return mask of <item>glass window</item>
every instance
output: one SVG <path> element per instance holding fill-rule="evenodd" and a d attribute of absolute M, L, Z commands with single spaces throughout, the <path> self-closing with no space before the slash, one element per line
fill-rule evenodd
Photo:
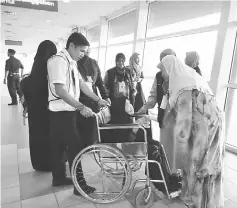
<path fill-rule="evenodd" d="M 90 57 L 96 60 L 98 60 L 98 48 L 91 48 L 90 51 Z"/>
<path fill-rule="evenodd" d="M 127 66 L 129 62 L 129 59 L 132 54 L 133 44 L 127 44 L 129 45 L 124 45 L 108 47 L 107 49 L 106 58 L 106 62 L 105 67 L 106 71 L 111 68 L 115 66 L 115 58 L 118 53 L 123 53 L 125 56 L 126 57 L 125 66 Z"/>
<path fill-rule="evenodd" d="M 229 83 L 237 83 L 237 32 L 236 34 L 235 44 L 235 48 L 234 52 L 233 57 L 235 57 L 233 61 L 232 69 L 231 71 Z"/>
<path fill-rule="evenodd" d="M 182 61 L 184 61 L 186 54 L 186 52 L 191 51 L 197 51 L 200 56 L 200 64 L 199 66 L 205 79 L 208 81 L 210 80 L 213 62 L 214 56 L 217 37 L 217 31 L 212 31 L 210 32 L 200 33 L 171 38 L 147 42 L 146 45 L 144 55 L 143 66 L 144 76 L 153 78 L 158 71 L 156 67 L 160 60 L 159 59 L 160 53 L 163 49 L 169 48 L 173 49 L 176 53 L 178 58 Z"/>
<path fill-rule="evenodd" d="M 103 77 L 104 77 L 105 71 L 105 62 L 106 52 L 106 48 L 104 47 L 99 49 L 100 50 L 99 54 L 98 63 L 99 64 L 102 76 Z"/>
<path fill-rule="evenodd" d="M 206 1 L 202 2 L 194 1 L 158 1 L 150 4 L 149 20 L 148 25 L 147 37 L 162 35 L 186 30 L 194 29 L 219 24 L 220 21 L 221 3 L 220 1 Z"/>
<path fill-rule="evenodd" d="M 87 30 L 87 38 L 90 43 L 90 46 L 93 47 L 98 47 L 99 43 L 100 35 L 100 25 L 97 26 L 92 28 L 91 28 Z"/>
<path fill-rule="evenodd" d="M 134 39 L 134 35 L 136 23 L 136 10 L 134 10 L 132 11 L 109 21 L 109 29 L 108 40 L 108 44 L 114 44 L 118 43 L 131 41 Z"/>
<path fill-rule="evenodd" d="M 227 131 L 227 144 L 228 144 L 237 148 L 237 141 L 236 137 L 237 133 L 237 127 L 236 129 L 237 123 L 237 107 L 236 109 L 237 103 L 237 89 L 230 89 L 228 90 L 227 103 L 226 108 L 228 112 L 229 118 L 226 118 L 227 126 L 226 133 Z"/>

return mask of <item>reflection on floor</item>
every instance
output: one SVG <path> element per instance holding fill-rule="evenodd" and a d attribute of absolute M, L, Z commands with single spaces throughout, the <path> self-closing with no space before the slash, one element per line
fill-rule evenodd
<path fill-rule="evenodd" d="M 72 194 L 72 187 L 53 188 L 51 184 L 52 180 L 51 174 L 34 171 L 31 165 L 28 144 L 28 139 L 27 126 L 23 126 L 22 122 L 21 109 L 21 105 L 8 107 L 7 104 L 8 98 L 3 96 L 1 106 L 2 110 L 1 119 L 1 128 L 2 132 L 1 143 L 2 143 L 1 150 L 1 199 L 2 208 L 67 208 L 103 208 L 117 207 L 130 208 L 135 207 L 134 203 L 135 197 L 138 191 L 145 186 L 142 184 L 137 186 L 132 194 L 116 203 L 106 205 L 92 203 L 81 197 L 77 197 Z M 237 208 L 237 181 L 237 156 L 227 153 L 225 171 L 225 208 Z M 170 200 L 164 199 L 162 200 L 157 196 L 152 207 L 153 208 L 159 207 L 160 208 L 184 208 L 185 206 L 178 200 Z M 134 178 L 144 177 L 144 168 L 141 171 L 134 174 Z"/>

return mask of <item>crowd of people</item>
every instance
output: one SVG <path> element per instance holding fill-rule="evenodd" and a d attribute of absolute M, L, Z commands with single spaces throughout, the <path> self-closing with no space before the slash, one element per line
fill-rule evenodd
<path fill-rule="evenodd" d="M 21 89 L 12 87 L 12 76 L 19 75 L 18 68 L 23 68 L 22 64 L 14 59 L 14 53 L 9 52 L 10 59 L 6 63 L 6 75 L 10 94 L 12 98 L 12 103 L 16 104 L 16 89 L 19 96 L 24 98 L 28 113 L 30 154 L 33 168 L 39 171 L 51 171 L 53 178 L 53 186 L 72 185 L 72 180 L 66 174 L 65 161 L 69 161 L 70 170 L 75 156 L 84 148 L 96 142 L 96 123 L 93 115 L 100 112 L 101 107 L 110 106 L 111 116 L 110 124 L 125 124 L 134 122 L 130 114 L 145 115 L 158 103 L 158 115 L 157 119 L 160 129 L 160 142 L 152 138 L 151 129 L 147 127 L 148 143 L 148 158 L 160 162 L 166 175 L 169 190 L 179 189 L 179 178 L 174 175 L 169 175 L 166 165 L 156 153 L 163 154 L 160 147 L 160 143 L 163 145 L 171 167 L 183 170 L 182 191 L 180 198 L 188 204 L 194 204 L 196 208 L 207 207 L 213 207 L 220 208 L 224 206 L 223 185 L 223 170 L 224 146 L 223 121 L 222 112 L 218 107 L 213 94 L 207 83 L 202 76 L 199 66 L 199 55 L 196 51 L 187 52 L 184 62 L 180 60 L 172 49 L 166 49 L 161 52 L 158 62 L 156 75 L 147 101 L 142 90 L 143 70 L 140 64 L 140 53 L 133 53 L 130 58 L 128 67 L 125 64 L 126 58 L 123 53 L 118 53 L 115 58 L 115 66 L 107 70 L 103 80 L 97 60 L 90 58 L 90 45 L 86 38 L 80 33 L 72 33 L 67 41 L 66 48 L 59 52 L 52 41 L 46 40 L 39 44 L 30 75 L 21 81 Z M 102 135 L 102 142 L 130 142 L 142 141 L 143 136 L 141 131 L 135 129 L 116 133 L 113 131 Z M 79 163 L 77 178 L 83 190 L 88 194 L 93 193 L 96 189 L 86 184 L 83 174 L 83 167 Z M 159 180 L 161 176 L 157 167 L 149 164 L 149 174 L 152 179 Z M 154 184 L 157 189 L 164 191 L 163 185 Z M 81 194 L 74 188 L 74 195 Z M 109 134 L 113 134 L 112 138 Z"/>

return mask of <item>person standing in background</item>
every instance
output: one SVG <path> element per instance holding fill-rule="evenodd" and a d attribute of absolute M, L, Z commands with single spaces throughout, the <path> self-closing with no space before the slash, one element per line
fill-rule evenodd
<path fill-rule="evenodd" d="M 108 91 L 111 102 L 114 100 L 120 99 L 121 97 L 125 97 L 129 100 L 131 104 L 134 104 L 134 99 L 137 93 L 133 81 L 132 77 L 131 72 L 124 64 L 126 59 L 125 60 L 125 55 L 122 53 L 118 53 L 116 56 L 115 60 L 115 64 L 116 66 L 106 71 L 106 73 L 104 79 L 104 83 Z"/>
<path fill-rule="evenodd" d="M 31 160 L 32 166 L 35 170 L 40 171 L 51 171 L 50 154 L 49 126 L 48 93 L 47 67 L 48 59 L 57 53 L 57 49 L 55 44 L 49 40 L 45 40 L 39 44 L 36 54 L 34 58 L 34 62 L 32 67 L 31 74 L 27 77 L 23 78 L 21 82 L 21 87 L 24 97 L 25 102 L 27 109 L 28 114 L 29 132 L 29 143 Z"/>
<path fill-rule="evenodd" d="M 16 92 L 18 94 L 19 98 L 23 97 L 20 89 L 20 79 L 23 75 L 23 70 L 24 68 L 21 62 L 21 61 L 14 57 L 16 52 L 16 51 L 12 49 L 8 49 L 8 54 L 9 58 L 10 59 L 6 60 L 5 71 L 4 84 L 8 83 L 7 84 L 8 90 L 11 97 L 12 101 L 9 105 L 16 105 L 18 104 Z M 21 75 L 19 75 L 19 69 L 23 69 L 21 71 Z M 7 83 L 6 81 L 7 79 Z"/>
<path fill-rule="evenodd" d="M 167 86 L 162 76 L 161 71 L 159 71 L 156 75 L 151 89 L 150 94 L 146 103 L 138 112 L 138 114 L 145 114 L 149 108 L 150 109 L 151 109 L 155 107 L 156 103 L 158 103 L 158 117 L 157 119 L 159 123 L 159 127 L 162 128 L 162 124 L 164 116 L 165 111 L 166 110 L 162 108 L 162 99 L 165 98 L 166 90 L 166 86 Z M 176 53 L 171 49 L 164 49 L 160 54 L 160 61 L 165 57 L 168 55 L 172 55 L 176 56 Z M 156 67 L 159 68 L 159 66 Z"/>
<path fill-rule="evenodd" d="M 202 76 L 201 69 L 200 71 L 199 64 L 200 57 L 199 54 L 195 51 L 191 51 L 186 53 L 185 64 L 192 68 L 199 74 Z"/>
<path fill-rule="evenodd" d="M 130 58 L 129 65 L 128 67 L 131 71 L 132 76 L 135 87 L 136 87 L 137 93 L 135 97 L 134 107 L 134 111 L 137 112 L 145 103 L 145 98 L 142 87 L 141 83 L 144 77 L 142 69 L 140 65 L 139 66 L 140 60 L 140 54 L 135 52 L 135 54 L 134 52 Z"/>
<path fill-rule="evenodd" d="M 97 62 L 96 60 L 89 57 L 90 49 L 89 47 L 84 57 L 77 61 L 77 64 L 79 72 L 80 73 L 83 80 L 87 85 L 91 91 L 97 95 L 98 95 L 97 90 L 98 87 L 100 94 L 102 98 L 106 100 L 110 103 L 109 95 L 108 94 L 101 76 L 101 72 Z M 93 140 L 97 137 L 95 135 L 97 131 L 96 130 L 96 119 L 93 117 L 85 117 L 83 116 L 79 113 L 77 113 L 77 127 L 81 137 L 85 146 L 88 146 L 93 144 Z M 92 111 L 96 113 L 99 112 L 99 108 L 98 103 L 94 101 L 90 98 L 87 96 L 81 91 L 80 93 L 80 97 L 79 101 L 86 106 L 92 109 Z M 87 127 L 90 126 L 90 128 Z"/>

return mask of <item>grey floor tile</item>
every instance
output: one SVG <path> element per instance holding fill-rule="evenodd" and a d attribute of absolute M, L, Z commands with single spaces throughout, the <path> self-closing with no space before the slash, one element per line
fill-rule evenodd
<path fill-rule="evenodd" d="M 96 208 L 135 208 L 135 207 L 131 205 L 128 201 L 124 200 L 122 201 L 116 202 L 109 204 L 96 204 Z"/>
<path fill-rule="evenodd" d="M 89 203 L 88 200 L 81 196 L 75 196 L 73 193 L 73 189 L 69 189 L 67 190 L 66 190 L 55 193 L 56 198 L 60 208 L 63 208 L 71 206 L 78 204 L 85 203 Z"/>
<path fill-rule="evenodd" d="M 6 189 L 19 186 L 19 175 L 13 175 L 11 176 L 2 177 L 1 179 L 1 189 Z"/>
<path fill-rule="evenodd" d="M 1 177 L 5 177 L 14 175 L 18 175 L 19 173 L 18 168 L 18 164 L 13 164 L 9 165 L 1 166 Z"/>
<path fill-rule="evenodd" d="M 224 172 L 224 178 L 237 185 L 237 171 L 226 166 Z"/>
<path fill-rule="evenodd" d="M 25 200 L 22 201 L 22 208 L 58 208 L 58 204 L 57 202 L 54 194 L 48 194 L 50 195 L 46 195 L 33 198 Z"/>
<path fill-rule="evenodd" d="M 237 204 L 236 204 L 229 200 L 226 200 L 224 206 L 224 208 L 237 208 Z"/>
<path fill-rule="evenodd" d="M 7 204 L 2 205 L 2 208 L 21 208 L 21 202 L 19 201 L 17 202 L 15 202 Z"/>
<path fill-rule="evenodd" d="M 237 192 L 232 190 L 237 190 L 237 185 L 236 185 L 229 181 L 225 180 L 224 183 L 224 194 L 227 199 L 229 199 L 233 198 L 237 196 Z"/>
<path fill-rule="evenodd" d="M 93 203 L 82 203 L 80 204 L 79 204 L 68 207 L 66 208 L 96 208 L 96 205 Z"/>
<path fill-rule="evenodd" d="M 237 196 L 230 199 L 230 200 L 236 204 L 237 206 Z"/>
<path fill-rule="evenodd" d="M 50 173 L 31 172 L 29 173 L 20 174 L 19 178 L 20 180 L 20 186 L 21 196 L 21 200 L 27 199 L 48 194 L 53 193 L 52 186 L 52 177 Z"/>
<path fill-rule="evenodd" d="M 1 190 L 1 204 L 6 204 L 8 203 L 20 201 L 20 191 L 19 187 L 14 187 L 12 188 Z"/>

